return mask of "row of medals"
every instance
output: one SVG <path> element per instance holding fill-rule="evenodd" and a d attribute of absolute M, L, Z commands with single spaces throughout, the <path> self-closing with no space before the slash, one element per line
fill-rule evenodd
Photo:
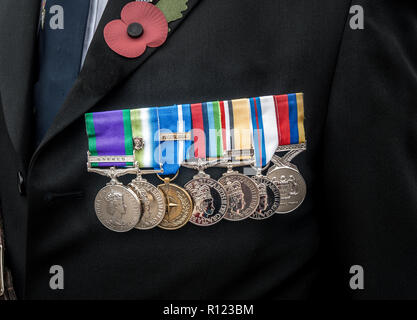
<path fill-rule="evenodd" d="M 234 170 L 233 167 L 247 165 L 243 162 L 235 163 L 201 162 L 182 164 L 186 167 L 197 169 L 198 173 L 183 188 L 173 183 L 171 178 L 160 178 L 164 183 L 156 187 L 141 176 L 147 172 L 135 168 L 123 169 L 112 168 L 103 170 L 89 167 L 89 171 L 98 173 L 110 177 L 111 181 L 99 191 L 95 199 L 95 210 L 98 218 L 103 225 L 114 232 L 126 232 L 133 229 L 146 230 L 151 229 L 157 226 L 163 229 L 170 230 L 178 229 L 190 222 L 198 226 L 211 226 L 223 219 L 231 221 L 239 221 L 248 218 L 259 220 L 267 219 L 276 213 L 283 214 L 291 212 L 300 206 L 306 196 L 306 184 L 297 167 L 290 162 L 294 157 L 305 149 L 304 145 L 298 145 L 284 151 L 289 151 L 283 158 L 275 154 L 271 161 L 273 165 L 268 170 L 266 175 L 261 174 L 264 169 L 256 169 L 256 174 L 250 177 Z M 227 167 L 227 170 L 219 180 L 212 179 L 204 170 L 213 166 Z M 120 175 L 136 173 L 137 176 L 127 187 L 117 180 Z"/>

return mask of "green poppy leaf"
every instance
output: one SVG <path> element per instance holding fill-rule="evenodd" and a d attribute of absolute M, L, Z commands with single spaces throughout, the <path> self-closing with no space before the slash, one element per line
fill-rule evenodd
<path fill-rule="evenodd" d="M 168 23 L 179 19 L 183 17 L 183 16 L 182 12 L 186 11 L 188 8 L 187 4 L 189 0 L 160 0 L 156 5 L 164 14 L 166 18 Z"/>

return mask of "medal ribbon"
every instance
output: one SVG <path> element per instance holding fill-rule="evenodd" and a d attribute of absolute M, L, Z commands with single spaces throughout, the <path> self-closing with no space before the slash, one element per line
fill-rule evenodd
<path fill-rule="evenodd" d="M 175 174 L 185 159 L 194 158 L 214 159 L 223 157 L 225 151 L 245 151 L 254 148 L 257 167 L 265 166 L 271 159 L 278 146 L 305 143 L 305 138 L 303 93 L 280 95 L 192 104 L 155 108 L 147 108 L 132 110 L 123 110 L 85 114 L 90 154 L 94 156 L 121 156 L 134 154 L 136 159 L 141 167 L 152 167 L 156 170 L 160 170 L 160 162 L 163 162 L 164 174 Z M 100 167 L 115 166 L 132 166 L 132 163 L 94 163 L 91 165 Z M 188 133 L 193 127 L 193 148 L 191 148 L 191 141 L 179 136 L 175 139 L 175 134 Z M 134 151 L 133 138 L 142 138 L 144 143 L 143 149 Z M 167 141 L 161 141 L 158 130 L 162 133 L 174 134 Z M 250 156 L 238 156 L 233 160 L 246 160 Z"/>
<path fill-rule="evenodd" d="M 85 115 L 86 128 L 88 137 L 88 142 L 90 154 L 93 156 L 133 156 L 133 145 L 131 125 L 130 110 L 118 110 L 116 111 L 101 112 L 93 113 L 89 113 Z M 92 167 L 107 167 L 111 166 L 124 167 L 134 166 L 132 162 L 110 162 L 108 163 L 92 163 Z"/>
<path fill-rule="evenodd" d="M 164 134 L 180 134 L 191 133 L 191 115 L 190 104 L 185 105 L 177 105 L 158 108 L 160 131 L 160 136 Z M 186 140 L 179 138 L 166 141 L 159 140 L 159 144 L 157 148 L 157 151 L 160 155 L 161 162 L 164 170 L 163 175 L 175 174 L 178 170 L 180 166 L 188 156 L 191 144 L 191 140 Z M 159 164 L 158 165 L 158 169 L 160 169 Z"/>
<path fill-rule="evenodd" d="M 249 99 L 238 99 L 230 101 L 224 101 L 220 102 L 222 130 L 222 138 L 224 150 L 229 151 L 233 150 L 238 151 L 244 151 L 251 150 L 253 147 L 252 143 L 251 122 L 251 112 Z M 250 156 L 239 156 L 234 158 L 237 160 L 245 160 L 250 158 Z"/>
<path fill-rule="evenodd" d="M 136 139 L 141 138 L 143 142 L 143 148 L 139 150 L 134 149 L 135 158 L 140 168 L 160 168 L 160 156 L 158 152 L 156 152 L 159 140 L 159 125 L 158 108 L 153 107 L 149 108 L 134 109 L 130 111 L 133 141 Z"/>
<path fill-rule="evenodd" d="M 303 93 L 295 93 L 297 94 L 279 95 L 274 96 L 276 113 L 277 125 L 279 136 L 279 145 L 301 144 L 305 142 L 304 113 L 304 108 Z"/>
<path fill-rule="evenodd" d="M 251 124 L 253 135 L 253 141 L 255 153 L 256 167 L 264 167 L 272 158 L 278 146 L 278 139 L 277 124 L 275 112 L 274 96 L 266 96 L 264 97 L 250 98 L 251 114 Z"/>
<path fill-rule="evenodd" d="M 213 102 L 192 104 L 191 107 L 194 148 L 193 147 L 194 154 L 192 155 L 194 158 L 209 159 L 217 159 L 223 157 L 223 148 L 222 131 L 221 120 L 220 103 L 217 101 Z"/>

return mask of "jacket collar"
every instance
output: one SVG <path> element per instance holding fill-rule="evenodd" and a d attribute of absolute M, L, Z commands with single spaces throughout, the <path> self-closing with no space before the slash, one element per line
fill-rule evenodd
<path fill-rule="evenodd" d="M 29 1 L 30 5 L 13 0 L 6 0 L 5 10 L 2 9 L 0 16 L 0 39 L 4 39 L 8 43 L 8 47 L 0 46 L 0 60 L 1 92 L 3 96 L 3 107 L 9 135 L 19 155 L 27 146 L 24 132 L 31 122 L 32 97 L 31 93 L 33 84 L 32 78 L 33 60 L 40 5 L 38 1 Z M 103 31 L 106 24 L 115 19 L 120 19 L 120 11 L 129 0 L 109 0 L 90 46 L 82 69 L 74 85 L 63 104 L 53 123 L 36 151 L 34 156 L 59 133 L 99 102 L 103 97 L 135 71 L 156 52 L 159 48 L 148 48 L 143 55 L 135 59 L 128 59 L 118 55 L 109 48 L 104 40 Z M 167 41 L 181 23 L 200 0 L 188 0 L 188 9 L 184 12 L 182 18 L 170 23 L 170 30 Z"/>
<path fill-rule="evenodd" d="M 97 103 L 107 94 L 136 70 L 153 54 L 160 48 L 147 48 L 146 52 L 138 58 L 134 59 L 129 59 L 118 55 L 109 48 L 104 40 L 103 31 L 106 24 L 115 19 L 120 19 L 120 13 L 123 7 L 130 0 L 110 0 L 104 12 L 91 44 L 83 67 L 78 78 L 63 105 L 54 122 L 38 149 L 38 151 L 49 142 L 52 138 L 85 113 Z M 189 0 L 187 9 L 182 18 L 171 23 L 168 39 L 190 11 L 201 0 Z"/>
<path fill-rule="evenodd" d="M 40 8 L 40 1 L 25 1 L 3 0 L 0 12 L 0 89 L 3 108 L 0 112 L 3 112 L 6 127 L 13 145 L 17 153 L 24 158 L 28 158 L 31 151 L 31 140 L 30 142 L 32 119 L 33 115 L 32 111 L 33 67 L 36 38 L 37 34 Z"/>

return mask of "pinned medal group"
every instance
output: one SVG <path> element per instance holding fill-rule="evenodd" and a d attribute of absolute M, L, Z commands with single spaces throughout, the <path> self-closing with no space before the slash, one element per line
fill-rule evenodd
<path fill-rule="evenodd" d="M 290 160 L 306 149 L 303 93 L 292 94 L 169 106 L 91 113 L 85 115 L 89 149 L 87 166 L 89 171 L 109 177 L 111 181 L 98 192 L 95 201 L 95 210 L 98 218 L 103 225 L 112 231 L 125 232 L 133 229 L 146 230 L 157 226 L 167 230 L 175 230 L 189 223 L 199 226 L 211 226 L 222 220 L 239 221 L 249 218 L 256 220 L 264 220 L 274 215 L 292 212 L 302 204 L 306 194 L 306 184 L 298 169 Z M 197 170 L 196 175 L 182 187 L 172 182 L 178 177 L 181 166 Z M 222 167 L 226 170 L 217 181 L 204 172 L 211 167 Z M 149 174 L 156 174 L 162 182 L 156 187 L 143 177 Z M 136 176 L 126 187 L 117 178 L 129 174 Z M 253 167 L 255 175 L 247 175 L 246 168 L 242 172 L 233 169 L 237 167 Z"/>

